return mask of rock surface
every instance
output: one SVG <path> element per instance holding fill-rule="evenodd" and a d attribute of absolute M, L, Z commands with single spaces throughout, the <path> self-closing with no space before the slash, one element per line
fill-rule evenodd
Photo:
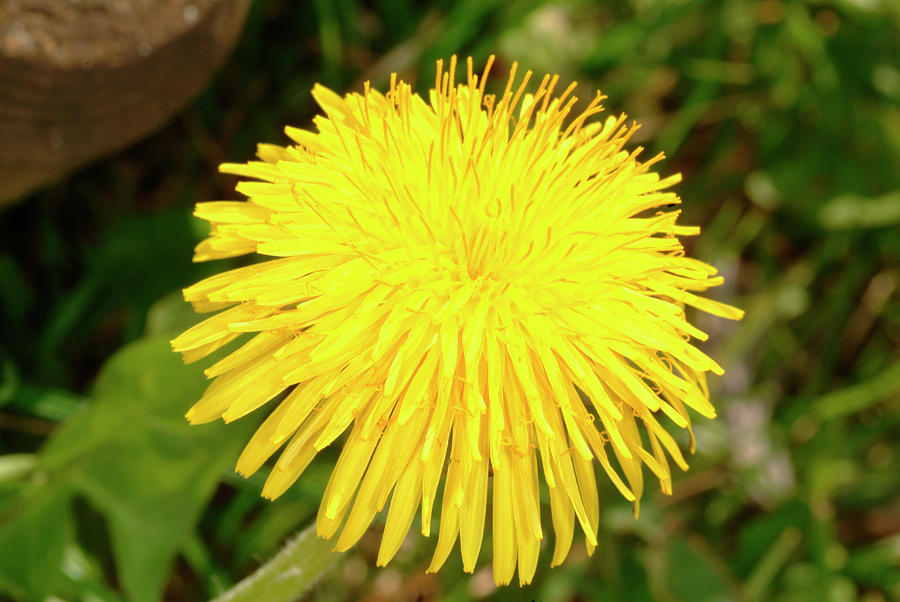
<path fill-rule="evenodd" d="M 236 42 L 252 0 L 6 0 L 0 3 L 0 205 L 9 202 L 102 156 L 122 148 L 154 131 L 201 91 Z"/>

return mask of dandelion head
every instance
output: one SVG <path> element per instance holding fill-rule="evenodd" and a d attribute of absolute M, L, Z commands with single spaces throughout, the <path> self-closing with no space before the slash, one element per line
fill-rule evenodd
<path fill-rule="evenodd" d="M 262 494 L 275 499 L 291 486 L 320 451 L 343 436 L 341 452 L 324 492 L 316 523 L 320 537 L 336 537 L 337 550 L 353 547 L 382 508 L 388 509 L 377 563 L 385 564 L 394 556 L 418 513 L 423 535 L 438 535 L 430 571 L 439 569 L 459 539 L 464 570 L 475 570 L 489 507 L 496 583 L 531 582 L 544 536 L 539 491 L 547 488 L 553 529 L 552 564 L 565 560 L 578 524 L 590 553 L 597 544 L 599 501 L 595 474 L 603 474 L 638 511 L 646 473 L 656 476 L 664 493 L 671 493 L 671 465 L 688 468 L 671 428 L 690 429 L 692 413 L 714 418 L 704 374 L 723 370 L 693 344 L 708 336 L 686 320 L 685 306 L 735 320 L 743 312 L 697 294 L 723 282 L 712 266 L 685 256 L 679 237 L 698 233 L 698 228 L 677 224 L 676 176 L 661 178 L 650 168 L 660 157 L 642 161 L 624 145 L 636 128 L 622 116 L 599 119 L 601 94 L 575 115 L 574 84 L 562 89 L 555 75 L 533 83 L 531 71 L 519 77 L 514 63 L 502 94 L 484 93 L 492 58 L 480 76 L 469 61 L 465 82 L 457 84 L 455 56 L 446 69 L 439 60 L 433 88 L 424 99 L 393 75 L 387 95 L 368 87 L 342 97 L 317 84 L 312 93 L 324 113 L 314 119 L 315 131 L 286 128 L 291 146 L 259 145 L 258 161 L 222 165 L 222 171 L 244 177 L 236 188 L 247 200 L 198 203 L 195 214 L 211 223 L 211 234 L 195 249 L 197 262 L 254 253 L 266 260 L 207 278 L 183 291 L 196 310 L 213 314 L 172 341 L 174 349 L 193 362 L 239 339 L 205 374 L 214 381 L 187 415 L 192 423 L 235 420 L 269 403 L 273 408 L 239 457 L 237 472 L 250 476 L 278 453 Z"/>

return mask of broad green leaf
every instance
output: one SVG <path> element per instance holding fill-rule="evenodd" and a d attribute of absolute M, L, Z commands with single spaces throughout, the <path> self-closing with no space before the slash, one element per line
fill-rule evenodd
<path fill-rule="evenodd" d="M 60 576 L 60 568 L 66 543 L 71 537 L 70 513 L 68 507 L 70 493 L 61 487 L 54 495 L 45 497 L 19 513 L 15 520 L 0 527 L 0 589 L 20 599 L 43 600 L 53 589 Z"/>
<path fill-rule="evenodd" d="M 46 446 L 40 462 L 47 472 L 60 471 L 108 519 L 119 580 L 128 597 L 138 602 L 158 600 L 175 554 L 187 539 L 223 472 L 233 466 L 236 454 L 254 421 L 248 420 L 229 426 L 218 424 L 190 427 L 182 414 L 202 393 L 207 382 L 198 366 L 183 366 L 180 357 L 170 351 L 168 336 L 148 338 L 125 347 L 110 360 L 96 382 L 95 399 L 88 408 L 68 421 Z"/>
<path fill-rule="evenodd" d="M 58 588 L 57 597 L 66 600 L 80 599 L 84 602 L 122 602 L 122 597 L 114 591 L 106 581 L 101 568 L 95 560 L 86 555 L 84 551 L 73 542 L 65 550 L 62 563 L 63 581 Z"/>

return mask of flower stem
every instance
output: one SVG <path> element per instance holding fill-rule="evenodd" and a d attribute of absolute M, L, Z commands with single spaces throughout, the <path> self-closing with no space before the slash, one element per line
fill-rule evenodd
<path fill-rule="evenodd" d="M 213 602 L 258 602 L 262 600 L 269 602 L 289 602 L 299 599 L 342 555 L 332 551 L 333 541 L 317 538 L 314 522 L 291 539 L 277 554 L 253 573 L 238 583 L 228 591 L 216 598 Z"/>

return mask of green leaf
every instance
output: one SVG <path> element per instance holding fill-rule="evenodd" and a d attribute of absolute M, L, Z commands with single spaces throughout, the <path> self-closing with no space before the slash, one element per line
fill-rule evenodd
<path fill-rule="evenodd" d="M 810 519 L 808 506 L 798 500 L 793 500 L 780 507 L 756 519 L 747 521 L 742 525 L 737 537 L 736 551 L 732 556 L 733 561 L 732 568 L 742 578 L 748 578 L 751 574 L 759 571 L 759 566 L 770 553 L 772 544 L 787 531 L 793 530 L 802 530 L 807 524 Z"/>
<path fill-rule="evenodd" d="M 897 569 L 900 564 L 900 535 L 892 535 L 872 544 L 854 551 L 845 570 L 845 572 L 857 582 L 894 591 L 900 590 L 900 573 Z"/>
<path fill-rule="evenodd" d="M 885 227 L 897 224 L 900 220 L 900 190 L 895 190 L 876 198 L 867 198 L 859 195 L 847 194 L 836 197 L 823 205 L 818 214 L 818 220 L 823 227 L 830 230 L 846 230 Z"/>
<path fill-rule="evenodd" d="M 147 313 L 144 336 L 167 334 L 184 330 L 194 325 L 199 321 L 198 316 L 189 303 L 185 301 L 181 290 L 172 292 L 153 303 Z"/>
<path fill-rule="evenodd" d="M 63 559 L 63 581 L 60 585 L 56 595 L 57 599 L 70 600 L 78 599 L 87 602 L 122 602 L 123 598 L 106 583 L 102 570 L 93 559 L 74 543 L 66 548 Z"/>
<path fill-rule="evenodd" d="M 666 542 L 666 563 L 665 578 L 666 590 L 677 600 L 731 601 L 739 598 L 736 581 L 722 561 L 707 542 L 698 536 L 688 539 L 679 535 L 674 535 Z"/>
<path fill-rule="evenodd" d="M 110 360 L 96 382 L 94 403 L 63 426 L 46 447 L 41 458 L 42 467 L 49 472 L 60 471 L 108 520 L 120 583 L 130 598 L 139 602 L 159 599 L 173 558 L 190 535 L 223 472 L 233 466 L 237 452 L 253 423 L 252 419 L 227 427 L 221 424 L 190 427 L 183 417 L 185 410 L 202 394 L 207 382 L 198 366 L 184 366 L 179 356 L 171 352 L 167 336 L 149 338 L 125 347 Z"/>
<path fill-rule="evenodd" d="M 33 471 L 37 464 L 37 460 L 34 454 L 21 453 L 19 454 L 8 454 L 0 456 L 0 483 L 11 481 L 24 477 Z"/>
<path fill-rule="evenodd" d="M 69 492 L 61 488 L 54 495 L 45 497 L 19 514 L 16 520 L 3 525 L 0 529 L 0 588 L 17 598 L 42 600 L 52 591 L 60 576 L 60 568 L 65 547 L 71 536 L 71 517 L 68 509 Z"/>
<path fill-rule="evenodd" d="M 884 370 L 879 374 L 858 384 L 825 394 L 814 401 L 813 406 L 816 413 L 824 420 L 831 420 L 859 412 L 871 406 L 884 400 L 900 388 L 900 360 Z"/>
<path fill-rule="evenodd" d="M 148 308 L 164 292 L 190 282 L 202 269 L 184 259 L 190 255 L 194 240 L 188 213 L 183 209 L 158 212 L 123 221 L 97 244 L 90 246 L 85 252 L 86 271 L 76 284 L 58 303 L 53 314 L 49 316 L 38 343 L 39 351 L 48 355 L 66 341 L 76 342 L 91 331 L 99 317 L 118 308 L 124 309 L 126 320 L 137 326 L 142 325 Z M 152 243 L 153 252 L 148 253 L 148 242 Z"/>
<path fill-rule="evenodd" d="M 65 390 L 50 386 L 30 383 L 22 383 L 16 390 L 11 405 L 14 409 L 40 419 L 56 422 L 61 422 L 76 413 L 86 402 L 85 398 Z"/>

